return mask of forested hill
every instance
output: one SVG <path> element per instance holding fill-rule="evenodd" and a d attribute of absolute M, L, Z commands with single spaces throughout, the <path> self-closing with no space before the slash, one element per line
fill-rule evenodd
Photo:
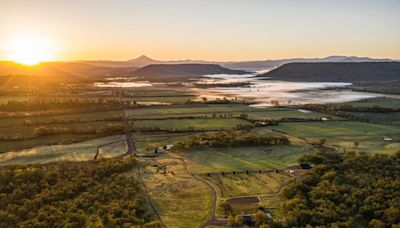
<path fill-rule="evenodd" d="M 246 71 L 238 70 L 234 70 L 222 67 L 220 65 L 212 64 L 155 64 L 153 65 L 149 65 L 139 69 L 134 72 L 133 75 L 138 77 L 157 78 L 161 79 L 167 77 L 167 78 L 176 77 L 196 77 L 205 75 L 210 74 L 246 74 Z"/>
<path fill-rule="evenodd" d="M 383 82 L 400 81 L 400 62 L 363 62 L 361 63 L 292 63 L 286 64 L 265 74 L 258 75 L 264 77 L 269 77 L 273 79 L 288 81 L 311 82 Z"/>

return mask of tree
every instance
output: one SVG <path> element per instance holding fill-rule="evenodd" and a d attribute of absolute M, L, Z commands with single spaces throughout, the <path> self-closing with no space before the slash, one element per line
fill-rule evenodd
<path fill-rule="evenodd" d="M 263 224 L 266 224 L 268 221 L 269 220 L 267 214 L 262 210 L 258 210 L 254 215 L 254 220 L 256 224 L 257 225 L 259 226 Z"/>
<path fill-rule="evenodd" d="M 325 138 L 321 138 L 319 142 L 320 147 L 321 146 L 325 144 L 326 143 L 326 139 Z"/>
<path fill-rule="evenodd" d="M 220 206 L 225 216 L 225 217 L 229 217 L 228 216 L 233 214 L 233 210 L 231 206 L 228 203 L 224 202 L 220 205 Z"/>
<path fill-rule="evenodd" d="M 239 117 L 242 119 L 248 119 L 248 114 L 246 113 L 241 113 Z"/>

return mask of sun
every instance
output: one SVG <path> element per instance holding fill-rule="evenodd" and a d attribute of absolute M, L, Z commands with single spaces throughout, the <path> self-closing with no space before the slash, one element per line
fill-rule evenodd
<path fill-rule="evenodd" d="M 34 36 L 21 36 L 17 37 L 11 37 L 6 41 L 5 54 L 6 59 L 25 65 L 32 66 L 42 62 L 50 61 L 54 60 L 54 53 L 55 51 L 53 42 L 48 39 L 42 37 Z"/>

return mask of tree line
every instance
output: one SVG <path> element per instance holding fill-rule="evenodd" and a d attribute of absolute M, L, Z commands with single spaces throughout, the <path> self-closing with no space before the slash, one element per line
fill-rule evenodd
<path fill-rule="evenodd" d="M 174 148 L 179 150 L 180 149 L 187 149 L 204 146 L 213 147 L 243 146 L 254 146 L 277 145 L 287 145 L 291 143 L 288 138 L 284 136 L 278 135 L 264 135 L 252 132 L 246 131 L 236 131 L 232 130 L 230 131 L 223 131 L 202 133 L 202 134 L 191 136 L 184 140 L 178 143 Z"/>

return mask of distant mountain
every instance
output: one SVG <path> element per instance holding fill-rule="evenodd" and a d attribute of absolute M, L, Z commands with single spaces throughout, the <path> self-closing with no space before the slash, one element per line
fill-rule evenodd
<path fill-rule="evenodd" d="M 243 70 L 252 71 L 263 69 L 269 69 L 277 67 L 287 63 L 298 62 L 383 62 L 394 61 L 390 59 L 374 59 L 366 57 L 346 56 L 331 56 L 323 58 L 294 58 L 290 59 L 270 60 L 252 61 L 218 62 L 199 60 L 189 60 L 165 61 L 155 60 L 143 55 L 137 58 L 125 61 L 81 61 L 82 63 L 99 66 L 110 67 L 141 67 L 153 64 L 217 64 L 227 68 L 235 69 L 239 69 Z"/>
<path fill-rule="evenodd" d="M 288 63 L 267 73 L 259 75 L 261 77 L 269 77 L 273 79 L 287 81 L 310 82 L 357 82 L 361 83 L 370 82 L 391 82 L 400 81 L 400 62 L 354 62 L 336 63 L 330 62 L 328 63 Z"/>
<path fill-rule="evenodd" d="M 138 77 L 144 78 L 150 80 L 159 80 L 163 81 L 165 80 L 169 80 L 173 78 L 187 79 L 191 77 L 198 77 L 209 74 L 245 74 L 249 72 L 238 70 L 234 70 L 222 67 L 220 65 L 212 64 L 155 64 L 153 65 L 149 65 L 141 68 L 133 72 L 133 76 Z"/>
<path fill-rule="evenodd" d="M 228 62 L 220 63 L 222 66 L 234 69 L 239 69 L 256 70 L 280 67 L 281 66 L 288 63 L 301 62 L 309 63 L 318 62 L 391 62 L 394 60 L 388 59 L 374 59 L 367 57 L 345 56 L 331 56 L 323 58 L 298 58 L 286 59 L 276 60 L 256 61 L 234 62 Z"/>

